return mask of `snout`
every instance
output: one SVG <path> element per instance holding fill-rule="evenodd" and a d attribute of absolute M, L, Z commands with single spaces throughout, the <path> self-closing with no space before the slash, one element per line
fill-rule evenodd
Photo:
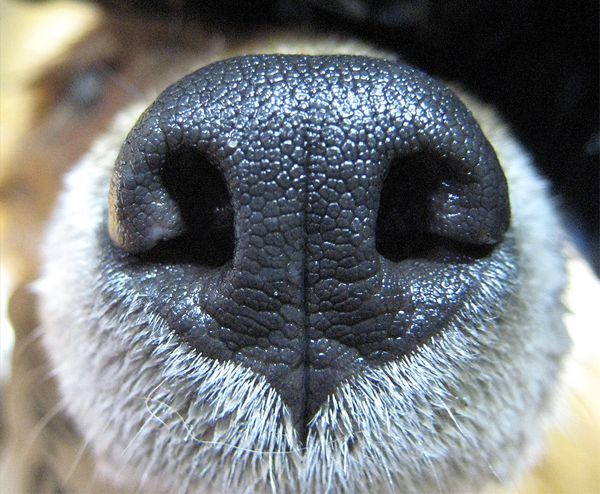
<path fill-rule="evenodd" d="M 136 289 L 179 336 L 208 358 L 239 363 L 264 376 L 288 407 L 301 433 L 318 409 L 340 384 L 369 366 L 377 366 L 408 355 L 435 335 L 472 297 L 486 268 L 486 259 L 502 241 L 509 225 L 510 210 L 506 182 L 495 153 L 470 113 L 450 90 L 413 68 L 385 60 L 352 56 L 250 56 L 221 61 L 188 75 L 164 91 L 138 121 L 123 145 L 112 176 L 108 211 L 109 253 L 118 269 L 134 275 Z"/>

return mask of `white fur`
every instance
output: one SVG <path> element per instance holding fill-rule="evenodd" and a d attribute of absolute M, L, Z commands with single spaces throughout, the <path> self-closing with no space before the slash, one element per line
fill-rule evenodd
<path fill-rule="evenodd" d="M 464 96 L 496 151 L 509 181 L 513 218 L 510 232 L 519 253 L 518 274 L 514 291 L 501 314 L 492 314 L 474 298 L 437 337 L 402 359 L 354 377 L 330 397 L 311 422 L 305 451 L 300 448 L 290 415 L 280 398 L 263 377 L 239 365 L 220 363 L 200 356 L 172 333 L 146 302 L 134 293 L 122 294 L 126 301 L 122 307 L 98 297 L 101 282 L 96 231 L 103 226 L 110 173 L 121 143 L 142 108 L 137 106 L 122 113 L 108 133 L 67 177 L 65 190 L 46 239 L 43 275 L 38 285 L 45 343 L 55 368 L 64 402 L 96 455 L 100 471 L 120 488 L 175 492 L 465 492 L 479 489 L 489 482 L 511 482 L 530 464 L 539 434 L 540 417 L 550 409 L 551 391 L 568 342 L 561 323 L 562 309 L 558 302 L 564 279 L 560 248 L 562 231 L 544 182 L 534 173 L 528 156 L 487 108 Z M 125 290 L 124 273 L 115 273 L 107 290 Z"/>

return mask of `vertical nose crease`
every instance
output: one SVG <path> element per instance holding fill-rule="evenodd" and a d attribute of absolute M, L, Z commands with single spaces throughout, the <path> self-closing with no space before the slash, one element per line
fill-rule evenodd
<path fill-rule="evenodd" d="M 276 146 L 287 141 L 289 153 L 274 160 L 239 159 L 230 173 L 233 201 L 239 204 L 235 222 L 236 244 L 231 277 L 220 288 L 221 296 L 213 298 L 205 308 L 216 321 L 228 327 L 244 322 L 250 333 L 256 333 L 256 325 L 263 329 L 264 338 L 285 346 L 294 357 L 284 354 L 281 362 L 299 370 L 296 374 L 285 368 L 278 377 L 276 371 L 269 376 L 293 395 L 296 426 L 302 430 L 317 406 L 306 397 L 315 394 L 310 367 L 326 368 L 333 352 L 323 350 L 331 336 L 327 331 L 329 324 L 346 325 L 362 305 L 360 320 L 370 319 L 376 306 L 373 299 L 379 295 L 378 282 L 368 282 L 379 275 L 379 258 L 375 246 L 375 225 L 382 164 L 369 162 L 357 152 L 356 147 L 339 126 L 324 119 L 322 121 L 294 122 L 294 136 L 286 135 L 284 130 L 277 133 Z M 253 143 L 237 141 L 245 148 L 251 148 Z"/>

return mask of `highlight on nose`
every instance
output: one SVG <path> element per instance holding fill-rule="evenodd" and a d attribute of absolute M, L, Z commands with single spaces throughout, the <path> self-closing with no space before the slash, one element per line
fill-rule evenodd
<path fill-rule="evenodd" d="M 405 356 L 433 336 L 464 303 L 475 288 L 481 264 L 508 229 L 510 212 L 506 182 L 495 153 L 469 112 L 451 91 L 416 69 L 385 60 L 350 56 L 247 56 L 215 63 L 188 75 L 164 91 L 140 118 L 126 139 L 116 163 L 110 187 L 108 230 L 123 269 L 142 273 L 137 289 L 171 328 L 206 357 L 237 362 L 265 376 L 289 408 L 301 434 L 324 401 L 344 381 L 365 369 Z"/>

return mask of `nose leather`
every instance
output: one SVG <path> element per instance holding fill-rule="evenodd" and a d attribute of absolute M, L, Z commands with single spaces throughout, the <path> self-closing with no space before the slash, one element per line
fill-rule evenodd
<path fill-rule="evenodd" d="M 457 244 L 489 247 L 501 241 L 510 221 L 506 182 L 493 150 L 469 112 L 448 89 L 411 67 L 384 60 L 361 57 L 255 56 L 226 60 L 201 69 L 168 88 L 142 116 L 123 145 L 111 182 L 108 225 L 115 252 L 120 252 L 124 270 L 131 269 L 128 259 L 134 259 L 146 282 L 137 288 L 173 330 L 207 358 L 240 363 L 266 377 L 286 403 L 300 431 L 339 385 L 367 367 L 404 357 L 443 328 L 445 322 L 464 302 L 478 280 L 469 267 L 478 259 L 437 256 L 391 260 L 378 252 L 378 219 L 382 190 L 392 168 L 402 166 L 414 156 L 426 156 L 440 178 L 428 191 L 419 227 L 428 235 Z M 171 157 L 185 152 L 204 160 L 222 175 L 229 197 L 235 242 L 231 261 L 214 267 L 191 261 L 145 262 L 146 253 L 185 234 L 189 222 L 165 182 L 165 167 L 178 167 Z M 419 182 L 400 191 L 419 190 Z M 399 230 L 399 235 L 413 235 L 413 230 Z M 422 180 L 407 174 L 402 181 Z"/>

